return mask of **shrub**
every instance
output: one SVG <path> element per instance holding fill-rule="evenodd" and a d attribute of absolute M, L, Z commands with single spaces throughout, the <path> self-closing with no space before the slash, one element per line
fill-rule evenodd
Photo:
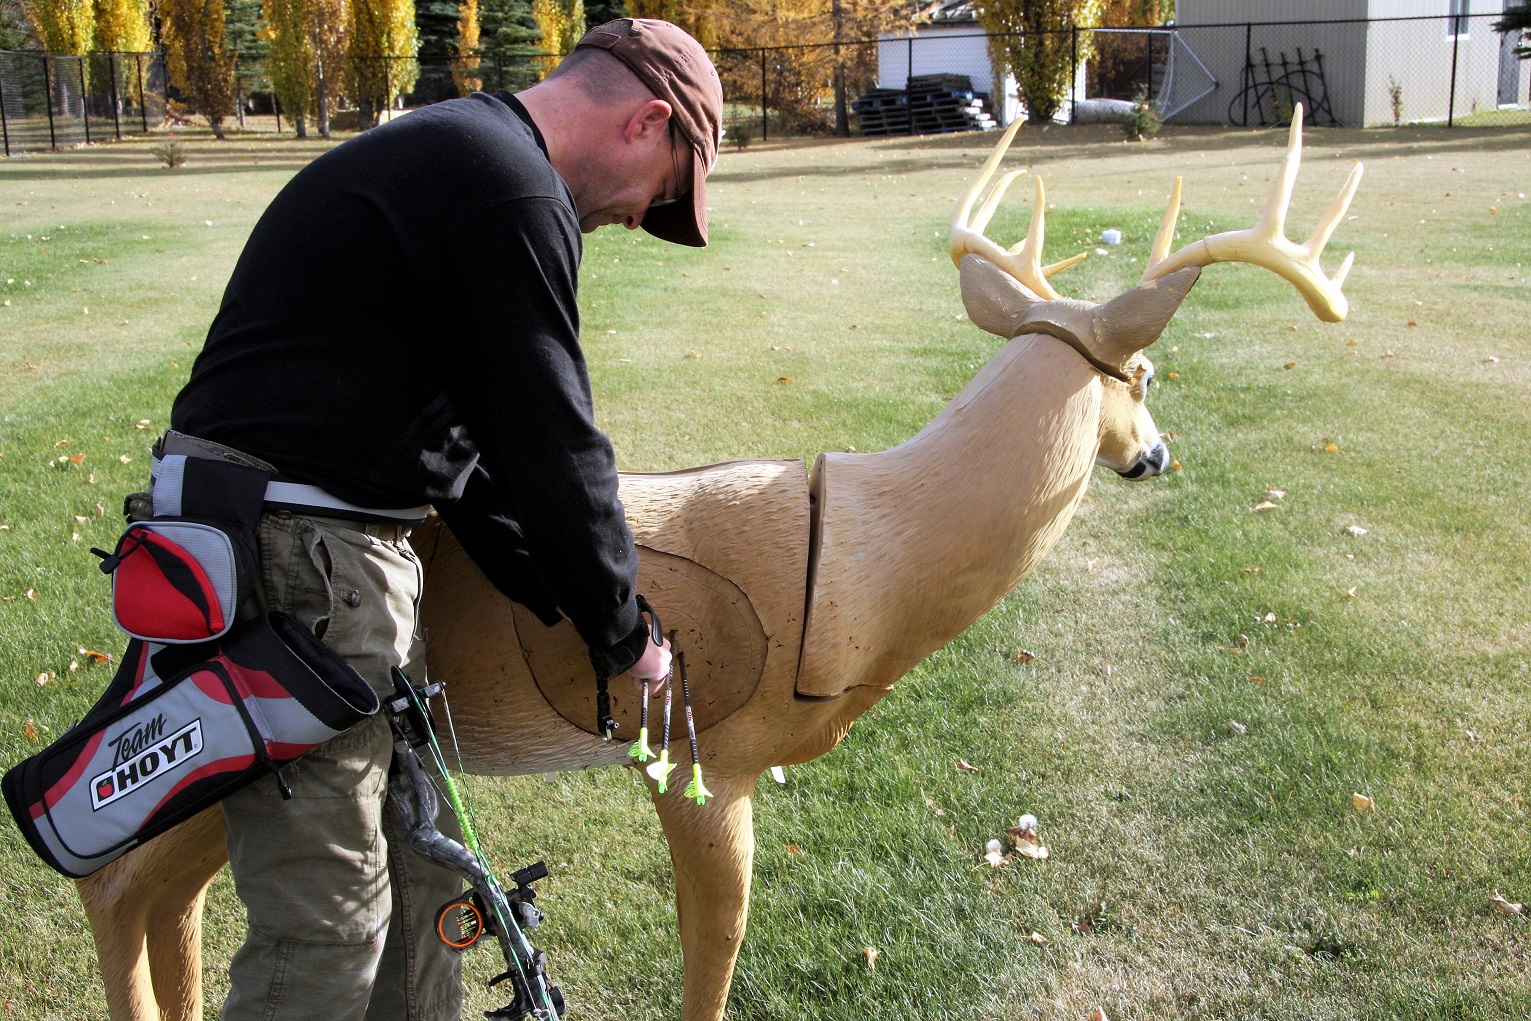
<path fill-rule="evenodd" d="M 1122 120 L 1125 136 L 1132 141 L 1139 141 L 1156 135 L 1162 127 L 1162 121 L 1153 102 L 1149 99 L 1146 88 L 1141 88 L 1133 101 L 1133 108 Z"/>
<path fill-rule="evenodd" d="M 176 134 L 171 134 L 163 144 L 155 146 L 150 149 L 151 154 L 158 158 L 167 168 L 174 169 L 179 167 L 187 161 L 187 155 L 183 144 Z"/>

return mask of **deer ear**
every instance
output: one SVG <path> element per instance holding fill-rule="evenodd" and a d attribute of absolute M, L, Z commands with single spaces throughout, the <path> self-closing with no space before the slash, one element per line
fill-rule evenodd
<path fill-rule="evenodd" d="M 1201 270 L 1193 266 L 1138 285 L 1095 309 L 1095 328 L 1089 346 L 1093 355 L 1106 365 L 1124 368 L 1131 357 L 1157 340 L 1198 278 Z"/>
<path fill-rule="evenodd" d="M 1009 340 L 1029 310 L 1043 299 L 1017 281 L 1014 277 L 978 254 L 963 255 L 959 267 L 960 287 L 964 305 L 971 321 L 981 329 Z"/>

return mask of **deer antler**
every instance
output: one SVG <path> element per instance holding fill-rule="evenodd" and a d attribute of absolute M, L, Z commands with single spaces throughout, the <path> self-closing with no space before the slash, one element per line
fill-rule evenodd
<path fill-rule="evenodd" d="M 1344 215 L 1360 183 L 1363 167 L 1357 163 L 1331 206 L 1304 244 L 1296 245 L 1285 236 L 1285 221 L 1301 159 L 1303 107 L 1299 103 L 1294 109 L 1286 156 L 1259 222 L 1253 228 L 1216 234 L 1168 254 L 1180 205 L 1181 182 L 1178 178 L 1141 282 L 1159 279 L 1181 268 L 1221 262 L 1243 262 L 1271 270 L 1295 286 L 1319 320 L 1335 323 L 1345 318 L 1349 304 L 1341 288 L 1355 257 L 1351 252 L 1333 278 L 1326 277 L 1318 259 L 1330 237 Z"/>
<path fill-rule="evenodd" d="M 950 252 L 953 262 L 960 267 L 963 255 L 976 254 L 995 264 L 1043 299 L 1054 300 L 1063 297 L 1048 283 L 1048 278 L 1086 258 L 1086 253 L 1043 267 L 1040 262 L 1045 232 L 1045 193 L 1041 179 L 1037 177 L 1033 211 L 1027 236 L 1022 242 L 1007 250 L 988 238 L 983 233 L 1010 184 L 1027 171 L 1023 169 L 1006 173 L 993 188 L 974 215 L 973 208 L 980 194 L 989 183 L 1022 122 L 1018 118 L 1006 131 L 976 176 L 960 197 L 950 232 Z"/>

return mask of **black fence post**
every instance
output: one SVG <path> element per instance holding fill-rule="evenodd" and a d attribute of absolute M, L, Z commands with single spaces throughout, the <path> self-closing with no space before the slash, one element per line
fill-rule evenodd
<path fill-rule="evenodd" d="M 272 99 L 272 103 L 275 116 L 276 132 L 279 136 L 282 130 L 281 123 L 281 117 L 280 102 L 273 89 Z"/>
<path fill-rule="evenodd" d="M 4 154 L 8 159 L 11 155 L 9 144 L 8 127 L 4 101 L 3 81 L 0 81 L 0 136 L 3 136 L 4 150 Z"/>
<path fill-rule="evenodd" d="M 118 83 L 118 74 L 117 53 L 108 53 L 108 63 L 112 89 L 111 90 L 115 140 L 120 141 L 122 137 L 120 119 L 120 97 Z"/>
<path fill-rule="evenodd" d="M 51 72 L 50 62 L 47 54 L 39 54 L 43 66 L 47 109 L 50 133 L 50 149 L 57 149 L 53 107 L 53 102 Z"/>
<path fill-rule="evenodd" d="M 763 46 L 760 51 L 761 71 L 761 91 L 762 143 L 768 139 L 767 90 L 767 51 Z"/>
<path fill-rule="evenodd" d="M 1453 48 L 1451 67 L 1451 78 L 1449 91 L 1447 127 L 1454 127 L 1455 98 L 1457 85 L 1458 59 L 1460 48 L 1460 37 L 1457 33 L 1459 26 L 1454 19 L 1451 27 Z"/>
<path fill-rule="evenodd" d="M 908 134 L 912 136 L 916 133 L 914 123 L 912 84 L 913 74 L 913 58 L 914 36 L 912 30 L 907 41 L 907 63 L 905 93 L 905 107 L 908 124 Z"/>
<path fill-rule="evenodd" d="M 1069 124 L 1075 123 L 1077 101 L 1076 90 L 1079 63 L 1078 54 L 1078 25 L 1072 25 L 1070 29 L 1071 35 L 1071 64 Z"/>
<path fill-rule="evenodd" d="M 148 134 L 150 130 L 148 120 L 147 97 L 143 66 L 144 53 L 135 54 L 135 64 L 137 72 L 143 133 Z"/>
<path fill-rule="evenodd" d="M 86 65 L 87 56 L 80 55 L 79 74 L 81 89 L 82 118 L 84 126 L 85 144 L 91 144 L 88 108 Z"/>
<path fill-rule="evenodd" d="M 1253 83 L 1252 66 L 1252 23 L 1246 23 L 1245 46 L 1245 59 L 1241 91 L 1243 107 L 1241 126 L 1248 127 L 1249 115 L 1249 98 L 1250 90 Z"/>

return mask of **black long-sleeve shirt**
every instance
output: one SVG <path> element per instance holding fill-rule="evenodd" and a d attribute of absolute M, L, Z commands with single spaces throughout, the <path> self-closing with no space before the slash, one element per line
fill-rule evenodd
<path fill-rule="evenodd" d="M 172 428 L 237 448 L 273 464 L 284 474 L 360 506 L 393 508 L 433 503 L 471 557 L 499 589 L 552 622 L 562 610 L 611 674 L 627 669 L 644 647 L 635 598 L 636 548 L 622 515 L 611 443 L 594 424 L 589 382 L 578 339 L 577 276 L 583 246 L 573 197 L 549 161 L 545 142 L 522 105 L 506 92 L 444 102 L 410 114 L 339 145 L 299 172 L 271 203 L 248 239 L 191 376 L 172 408 Z"/>

